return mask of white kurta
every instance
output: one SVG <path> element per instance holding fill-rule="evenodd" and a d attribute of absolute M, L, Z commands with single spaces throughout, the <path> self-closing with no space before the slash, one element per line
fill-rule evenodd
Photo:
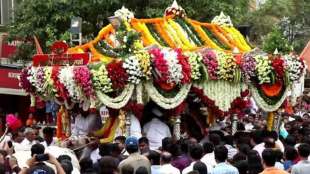
<path fill-rule="evenodd" d="M 146 135 L 147 139 L 148 138 L 151 151 L 152 150 L 157 150 L 162 144 L 162 139 L 166 138 L 167 137 L 171 137 L 171 133 L 169 127 L 164 123 L 158 119 L 156 118 L 154 118 L 143 127 L 143 131 Z"/>
<path fill-rule="evenodd" d="M 92 131 L 94 131 L 100 128 L 101 126 L 101 119 L 100 117 L 93 114 L 91 114 L 86 117 L 80 116 L 82 115 L 77 115 L 75 119 L 75 121 L 72 132 L 72 136 L 78 136 L 76 137 L 83 136 L 81 137 L 86 136 Z M 100 126 L 98 125 L 96 124 L 100 124 Z"/>

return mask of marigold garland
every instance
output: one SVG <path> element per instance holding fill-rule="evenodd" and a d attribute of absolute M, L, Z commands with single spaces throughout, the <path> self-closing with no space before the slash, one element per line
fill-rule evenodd
<path fill-rule="evenodd" d="M 167 33 L 162 27 L 163 26 L 163 22 L 158 23 L 154 24 L 155 26 L 155 28 L 160 35 L 165 41 L 169 46 L 171 48 L 176 48 L 176 46 L 172 39 L 171 38 Z"/>
<path fill-rule="evenodd" d="M 207 46 L 211 48 L 212 48 L 219 50 L 223 50 L 211 40 L 206 33 L 205 34 L 202 28 L 200 28 L 202 27 L 194 24 L 192 24 L 192 25 L 196 31 L 202 39 L 204 42 L 206 47 Z"/>
<path fill-rule="evenodd" d="M 173 30 L 173 28 L 169 25 L 167 21 L 163 21 L 163 23 L 162 23 L 164 28 L 167 32 L 167 34 L 171 37 L 173 41 L 179 49 L 180 48 L 186 49 L 188 48 L 184 45 L 183 45 L 181 41 L 177 35 L 175 30 Z"/>
<path fill-rule="evenodd" d="M 171 19 L 168 20 L 168 25 L 169 25 L 175 30 L 176 34 L 180 39 L 185 48 L 188 48 L 189 49 L 194 47 L 196 45 L 192 45 L 189 40 L 184 34 L 183 29 L 175 22 Z"/>

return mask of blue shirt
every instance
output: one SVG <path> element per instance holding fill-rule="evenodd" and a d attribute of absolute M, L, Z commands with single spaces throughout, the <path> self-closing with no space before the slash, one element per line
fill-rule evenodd
<path fill-rule="evenodd" d="M 288 160 L 283 163 L 284 167 L 284 170 L 288 170 L 290 168 L 294 165 L 294 162 L 290 160 Z"/>
<path fill-rule="evenodd" d="M 212 170 L 211 174 L 239 174 L 238 169 L 235 167 L 224 162 L 217 164 L 213 170 Z"/>

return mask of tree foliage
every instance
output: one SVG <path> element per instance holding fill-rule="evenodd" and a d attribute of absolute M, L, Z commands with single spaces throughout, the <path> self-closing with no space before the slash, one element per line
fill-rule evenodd
<path fill-rule="evenodd" d="M 277 49 L 280 53 L 285 54 L 289 53 L 291 50 L 290 46 L 288 41 L 283 34 L 283 33 L 279 27 L 274 27 L 272 31 L 264 38 L 263 45 L 263 50 L 269 53 L 272 53 Z"/>
<path fill-rule="evenodd" d="M 310 13 L 310 5 L 309 0 L 267 0 L 265 4 L 261 8 L 256 11 L 249 13 L 242 18 L 241 22 L 251 26 L 251 31 L 250 40 L 259 46 L 262 45 L 265 38 L 270 32 L 275 33 L 274 27 L 279 25 L 282 32 L 287 32 L 287 29 L 293 29 L 289 36 L 283 33 L 285 38 L 289 41 L 288 44 L 291 45 L 298 53 L 303 48 L 308 40 L 309 36 L 310 18 L 308 17 Z M 281 25 L 283 19 L 290 21 L 285 25 L 280 26 Z"/>

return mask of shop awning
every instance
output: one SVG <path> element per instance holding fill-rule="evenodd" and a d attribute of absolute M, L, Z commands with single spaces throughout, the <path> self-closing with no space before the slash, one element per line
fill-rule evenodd
<path fill-rule="evenodd" d="M 307 45 L 304 49 L 300 56 L 302 58 L 305 60 L 308 67 L 308 71 L 310 72 L 310 40 Z"/>
<path fill-rule="evenodd" d="M 26 96 L 27 94 L 26 92 L 19 87 L 19 78 L 21 71 L 21 69 L 12 68 L 6 67 L 0 67 L 0 94 L 17 95 Z"/>

